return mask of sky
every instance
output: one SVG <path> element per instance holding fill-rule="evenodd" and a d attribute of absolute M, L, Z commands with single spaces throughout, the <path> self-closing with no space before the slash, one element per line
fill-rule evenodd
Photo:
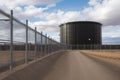
<path fill-rule="evenodd" d="M 102 40 L 103 44 L 120 44 L 120 0 L 0 0 L 0 9 L 4 10 L 5 12 L 10 13 L 11 8 L 14 12 L 14 16 L 18 19 L 23 22 L 27 19 L 29 20 L 29 24 L 31 28 L 33 28 L 37 27 L 37 31 L 41 32 L 46 33 L 54 39 L 58 41 L 59 41 L 59 25 L 63 23 L 74 21 L 95 21 L 99 22 L 103 24 L 102 29 Z"/>

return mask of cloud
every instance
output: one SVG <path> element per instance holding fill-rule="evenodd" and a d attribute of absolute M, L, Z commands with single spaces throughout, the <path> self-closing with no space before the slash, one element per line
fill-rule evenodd
<path fill-rule="evenodd" d="M 46 10 L 57 5 L 55 4 L 61 0 L 0 0 L 1 5 L 0 3 L 0 9 L 6 11 L 4 12 L 10 13 L 10 10 L 14 10 L 14 16 L 17 17 L 17 18 L 22 20 L 34 18 L 39 16 L 37 15 L 39 15 Z M 36 7 L 36 5 L 45 5 L 45 7 Z"/>
<path fill-rule="evenodd" d="M 112 26 L 116 25 L 120 25 L 119 21 L 120 19 L 120 12 L 117 12 L 120 10 L 119 6 L 120 8 L 120 0 L 91 0 L 89 1 L 90 7 L 84 9 L 83 12 L 86 16 L 87 14 L 86 20 L 89 20 L 98 21 L 102 23 L 103 23 L 103 25 L 107 26 L 110 25 L 114 25 Z"/>
<path fill-rule="evenodd" d="M 103 44 L 120 44 L 120 25 L 116 25 L 118 26 L 107 26 L 102 28 L 102 38 Z"/>
<path fill-rule="evenodd" d="M 47 12 L 51 7 L 55 7 L 56 5 L 55 3 L 61 0 L 12 0 L 14 1 L 8 0 L 9 1 L 4 0 L 0 0 L 1 2 L 0 6 L 4 9 L 6 7 L 5 11 L 10 11 L 8 10 L 11 6 L 13 10 L 14 8 L 14 15 L 19 18 L 23 20 L 28 19 L 33 19 L 37 18 L 39 20 L 44 19 L 44 22 L 42 21 L 37 21 L 38 23 L 42 23 L 42 22 L 48 24 L 46 23 L 52 22 L 57 23 L 53 25 L 55 26 L 55 25 L 57 26 L 62 23 L 66 22 L 82 20 L 88 20 L 101 22 L 104 26 L 116 25 L 120 25 L 119 21 L 120 19 L 120 7 L 119 9 L 120 5 L 119 6 L 120 1 L 118 0 L 89 0 L 88 4 L 90 5 L 79 11 L 65 11 L 67 12 L 60 10 L 59 10 L 55 12 Z M 45 7 L 38 7 L 34 6 L 37 4 L 47 4 L 47 6 Z M 25 7 L 22 7 L 23 6 Z M 34 25 L 34 22 L 33 23 Z"/>
<path fill-rule="evenodd" d="M 92 6 L 94 6 L 98 5 L 103 1 L 101 0 L 89 0 L 88 4 Z"/>
<path fill-rule="evenodd" d="M 120 37 L 120 26 L 119 25 L 117 26 L 107 26 L 102 28 L 102 33 L 103 31 L 102 36 L 104 37 L 108 37 L 113 38 Z"/>
<path fill-rule="evenodd" d="M 0 5 L 2 7 L 8 7 L 9 9 L 13 9 L 19 6 L 23 6 L 32 5 L 40 4 L 44 5 L 42 4 L 48 5 L 56 3 L 61 0 L 0 0 L 1 4 Z"/>
<path fill-rule="evenodd" d="M 49 31 L 54 32 L 58 32 L 59 30 L 59 25 L 66 22 L 71 21 L 77 20 L 78 19 L 79 21 L 78 16 L 80 18 L 79 14 L 80 16 L 80 12 L 75 11 L 77 12 L 70 11 L 66 12 L 59 10 L 56 12 L 48 13 L 44 13 L 42 17 L 45 16 L 43 17 L 47 20 L 43 21 L 34 22 L 32 23 L 31 21 L 31 27 L 32 25 L 38 27 L 38 30 L 40 30 L 40 29 L 46 32 L 48 31 L 49 33 Z"/>
<path fill-rule="evenodd" d="M 84 20 L 89 21 L 87 20 L 93 21 L 97 21 L 102 23 L 104 27 L 105 26 L 114 26 L 118 25 L 116 26 L 120 25 L 119 20 L 120 22 L 120 10 L 119 6 L 120 8 L 119 2 L 120 4 L 120 0 L 89 0 L 88 5 L 89 3 L 89 7 L 85 7 L 83 10 L 79 11 L 67 11 L 65 12 L 61 10 L 59 10 L 55 12 L 49 13 L 50 12 L 45 13 L 44 10 L 41 15 L 43 15 L 38 17 L 46 19 L 44 20 L 46 21 L 41 21 L 37 22 L 37 23 L 44 24 L 46 27 L 48 23 L 48 27 L 49 26 L 51 22 L 51 25 L 55 28 L 56 25 L 56 29 L 53 29 L 56 31 L 58 29 L 58 25 L 60 25 L 62 23 L 74 21 L 82 21 Z M 36 25 L 36 23 L 33 23 L 34 24 Z M 45 17 L 42 17 L 43 16 Z"/>
<path fill-rule="evenodd" d="M 100 22 L 105 26 L 109 27 L 112 26 L 117 27 L 115 26 L 120 26 L 120 8 L 120 0 L 89 0 L 88 5 L 90 5 L 86 7 L 79 11 L 64 11 L 59 9 L 59 10 L 52 12 L 46 11 L 49 10 L 53 7 L 56 7 L 57 4 L 56 3 L 61 0 L 11 0 L 0 0 L 1 4 L 0 3 L 0 8 L 8 12 L 11 8 L 12 9 L 14 10 L 14 16 L 21 20 L 25 22 L 25 19 L 30 19 L 29 24 L 32 28 L 37 27 L 38 31 L 53 32 L 59 32 L 59 28 L 58 26 L 63 23 L 74 21 L 81 21 L 85 20 L 88 21 L 88 20 L 92 21 L 96 21 Z M 113 29 L 110 29 L 106 28 L 102 27 L 107 31 L 102 31 L 104 32 L 103 36 L 105 37 L 113 35 L 112 37 L 119 37 L 119 35 L 117 34 L 113 34 L 114 30 L 113 32 L 108 31 L 111 30 Z M 43 7 L 37 7 L 34 5 L 38 5 L 40 4 L 44 4 L 47 6 Z M 112 35 L 109 35 L 110 34 Z"/>
<path fill-rule="evenodd" d="M 61 0 L 49 0 L 51 1 L 45 0 L 28 0 L 23 0 L 25 1 L 18 0 L 8 1 L 4 0 L 0 2 L 2 3 L 9 7 L 14 4 L 14 15 L 18 18 L 22 20 L 28 19 L 32 20 L 31 23 L 31 24 L 36 25 L 41 25 L 47 28 L 48 28 L 50 28 L 46 26 L 50 26 L 52 28 L 51 26 L 53 26 L 53 28 L 57 28 L 53 30 L 53 31 L 58 29 L 58 25 L 60 25 L 62 23 L 74 21 L 80 21 L 84 20 L 97 21 L 102 23 L 104 27 L 105 26 L 111 26 L 120 25 L 119 21 L 120 19 L 120 11 L 119 13 L 120 8 L 118 7 L 120 7 L 119 2 L 120 4 L 120 0 L 89 0 L 88 4 L 90 5 L 87 7 L 86 7 L 80 11 L 66 11 L 60 10 L 60 9 L 55 12 L 47 12 L 51 7 L 55 7 L 57 5 L 54 3 Z M 46 2 L 47 6 L 43 7 L 36 7 L 35 4 L 45 4 Z M 20 7 L 23 5 L 27 5 L 28 6 Z M 33 20 L 37 20 L 36 22 Z M 50 29 L 46 29 L 48 30 Z"/>
<path fill-rule="evenodd" d="M 120 40 L 119 42 L 120 38 L 120 37 L 112 38 L 108 37 L 104 37 L 102 41 L 103 44 L 118 44 L 116 45 L 120 44 Z"/>

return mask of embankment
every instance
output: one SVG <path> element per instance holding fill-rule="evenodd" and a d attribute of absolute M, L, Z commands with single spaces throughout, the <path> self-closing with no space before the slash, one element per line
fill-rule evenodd
<path fill-rule="evenodd" d="M 4 72 L 5 73 L 0 74 L 0 80 L 39 80 L 37 79 L 42 80 L 43 77 L 49 72 L 50 72 L 50 71 L 52 67 L 52 65 L 54 65 L 56 61 L 59 57 L 63 55 L 63 51 L 59 51 L 61 52 L 56 52 L 46 56 L 37 60 L 31 62 L 27 64 L 22 65 L 15 68 L 14 69 L 12 72 L 8 71 Z"/>

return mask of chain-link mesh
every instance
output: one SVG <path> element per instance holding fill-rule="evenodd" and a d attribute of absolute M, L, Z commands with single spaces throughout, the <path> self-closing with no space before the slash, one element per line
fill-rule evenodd
<path fill-rule="evenodd" d="M 10 52 L 9 54 L 10 46 L 9 47 L 10 39 L 10 23 L 9 18 L 7 14 L 4 14 L 4 12 L 0 10 L 0 69 L 1 67 L 0 72 L 5 70 L 5 69 L 9 68 L 10 60 Z"/>
<path fill-rule="evenodd" d="M 34 60 L 34 59 L 42 57 L 54 51 L 57 51 L 56 47 L 60 45 L 56 45 L 55 41 L 49 38 L 45 35 L 43 35 L 43 34 L 36 31 L 36 28 L 35 30 L 29 27 L 28 28 L 28 23 L 25 24 L 21 22 L 12 16 L 12 12 L 8 14 L 1 10 L 0 11 L 0 72 L 1 72 L 10 68 L 11 71 L 15 66 L 25 63 L 28 63 L 30 61 Z"/>

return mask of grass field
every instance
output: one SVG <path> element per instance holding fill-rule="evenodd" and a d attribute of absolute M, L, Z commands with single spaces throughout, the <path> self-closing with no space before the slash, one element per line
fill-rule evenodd
<path fill-rule="evenodd" d="M 9 67 L 10 61 L 10 52 L 8 51 L 0 51 L 0 72 L 5 70 L 6 69 L 10 68 Z M 14 51 L 13 56 L 13 62 L 14 66 L 17 65 L 25 63 L 25 51 Z M 35 60 L 33 59 L 38 58 L 42 56 L 43 55 L 39 52 L 38 51 L 36 55 L 34 52 L 35 51 L 29 51 L 28 54 L 28 61 Z M 5 69 L 3 69 L 4 67 Z"/>
<path fill-rule="evenodd" d="M 110 58 L 116 59 L 120 59 L 120 50 L 82 50 L 81 52 L 90 54 L 101 57 Z"/>
<path fill-rule="evenodd" d="M 113 63 L 118 64 L 120 65 L 120 50 L 80 50 L 80 52 L 90 55 L 94 57 L 96 57 L 100 59 L 108 61 Z M 8 66 L 9 66 L 10 60 L 10 55 L 9 51 L 0 51 L 0 71 L 3 67 Z M 15 64 L 20 63 L 20 65 L 22 61 L 22 64 L 26 62 L 24 62 L 25 60 L 25 51 L 14 51 L 13 56 L 14 65 Z M 29 51 L 28 56 L 28 60 L 30 61 L 36 58 L 37 58 L 41 57 L 43 53 L 42 54 L 39 52 L 38 51 L 35 58 L 35 56 L 34 51 Z"/>
<path fill-rule="evenodd" d="M 115 65 L 119 67 L 120 67 L 120 50 L 83 50 L 79 52 L 83 52 L 82 53 L 87 55 L 98 59 L 105 62 L 114 64 Z"/>

